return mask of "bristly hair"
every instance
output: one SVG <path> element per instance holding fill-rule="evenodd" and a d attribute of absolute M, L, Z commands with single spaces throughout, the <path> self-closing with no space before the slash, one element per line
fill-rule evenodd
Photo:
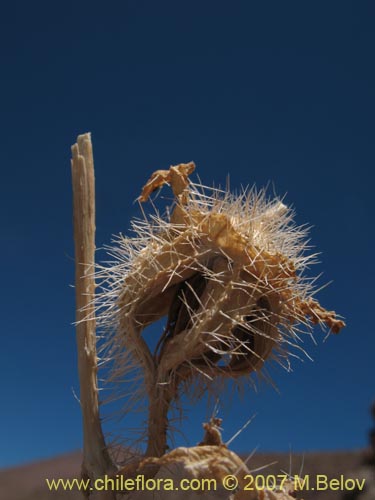
<path fill-rule="evenodd" d="M 217 388 L 218 380 L 248 380 L 251 373 L 260 371 L 265 360 L 272 357 L 288 368 L 288 357 L 301 351 L 301 333 L 311 334 L 312 325 L 318 323 L 336 333 L 345 325 L 333 312 L 326 311 L 313 299 L 315 279 L 305 275 L 306 268 L 316 262 L 317 253 L 310 253 L 306 226 L 300 227 L 294 223 L 294 212 L 279 199 L 268 199 L 265 190 L 245 189 L 238 195 L 219 189 L 206 187 L 199 183 L 190 183 L 187 178 L 194 168 L 189 164 L 182 164 L 167 171 L 157 171 L 146 185 L 139 201 L 146 201 L 152 191 L 166 183 L 171 185 L 175 198 L 172 208 L 162 216 L 153 205 L 151 213 L 131 221 L 132 237 L 118 235 L 107 249 L 111 260 L 97 266 L 95 277 L 98 288 L 95 307 L 99 334 L 98 341 L 99 369 L 104 374 L 103 387 L 112 399 L 120 396 L 124 402 L 119 417 L 130 410 L 149 408 L 149 419 L 138 439 L 148 438 L 148 455 L 161 455 L 165 450 L 169 408 L 177 405 L 180 394 L 193 388 L 198 398 L 208 388 Z M 159 335 L 153 353 L 142 335 L 144 328 L 165 317 L 165 328 Z"/>

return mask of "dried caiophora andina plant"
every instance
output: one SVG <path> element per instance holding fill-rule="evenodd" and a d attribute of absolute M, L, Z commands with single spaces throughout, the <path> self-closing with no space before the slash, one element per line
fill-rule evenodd
<path fill-rule="evenodd" d="M 275 354 L 286 358 L 292 346 L 296 344 L 302 324 L 310 330 L 312 324 L 325 325 L 335 334 L 345 325 L 334 312 L 326 311 L 312 296 L 313 291 L 312 280 L 304 277 L 303 272 L 314 257 L 306 255 L 306 230 L 293 225 L 293 212 L 277 199 L 268 201 L 264 192 L 245 191 L 239 196 L 190 182 L 188 177 L 195 169 L 193 162 L 155 172 L 142 190 L 139 202 L 147 202 L 152 192 L 168 183 L 174 193 L 174 203 L 168 216 L 160 216 L 157 212 L 131 224 L 136 237 L 119 237 L 111 251 L 116 260 L 109 265 L 100 267 L 96 277 L 103 287 L 97 298 L 98 321 L 106 331 L 105 357 L 114 359 L 111 380 L 125 379 L 135 370 L 141 372 L 149 409 L 146 457 L 163 457 L 167 448 L 168 410 L 182 391 L 198 378 L 208 386 L 218 377 L 236 380 L 260 369 L 266 359 Z M 152 353 L 143 335 L 145 328 L 166 316 L 166 325 Z M 133 394 L 132 402 L 138 397 Z M 142 386 L 136 381 L 137 388 Z"/>

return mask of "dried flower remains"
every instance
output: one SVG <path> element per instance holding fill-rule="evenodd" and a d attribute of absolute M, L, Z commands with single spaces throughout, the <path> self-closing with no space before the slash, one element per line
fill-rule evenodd
<path fill-rule="evenodd" d="M 101 285 L 96 301 L 98 321 L 103 333 L 102 356 L 112 362 L 111 382 L 130 379 L 130 373 L 139 373 L 142 383 L 137 378 L 133 388 L 143 388 L 149 404 L 147 456 L 160 457 L 165 453 L 167 445 L 168 410 L 181 392 L 198 378 L 206 387 L 219 377 L 237 380 L 259 370 L 271 355 L 280 360 L 286 360 L 293 346 L 297 346 L 301 332 L 309 332 L 315 323 L 324 326 L 336 334 L 345 324 L 333 311 L 327 311 L 313 298 L 314 280 L 305 276 L 304 271 L 316 256 L 307 254 L 306 229 L 296 226 L 293 221 L 293 212 L 278 199 L 267 199 L 265 191 L 245 190 L 239 195 L 189 182 L 189 176 L 196 167 L 191 162 L 155 172 L 143 189 L 139 201 L 145 204 L 155 189 L 169 183 L 174 195 L 173 205 L 165 216 L 159 215 L 156 209 L 142 220 L 131 222 L 135 237 L 119 236 L 110 251 L 114 261 L 107 265 L 100 266 L 95 279 Z M 159 333 L 153 353 L 144 337 L 144 328 L 166 317 L 164 330 Z"/>

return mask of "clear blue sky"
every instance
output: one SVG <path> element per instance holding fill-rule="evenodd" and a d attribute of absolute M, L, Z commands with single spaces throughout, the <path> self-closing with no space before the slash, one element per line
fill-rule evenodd
<path fill-rule="evenodd" d="M 229 437 L 255 412 L 256 419 L 233 445 L 238 451 L 251 450 L 258 444 L 261 450 L 345 449 L 365 446 L 370 422 L 368 407 L 375 396 L 374 377 L 373 285 L 374 153 L 374 3 L 369 1 L 198 1 L 146 0 L 97 2 L 79 1 L 54 2 L 8 2 L 2 6 L 0 18 L 1 56 L 1 175 L 0 198 L 2 273 L 0 465 L 4 466 L 55 455 L 81 447 L 80 411 L 71 389 L 78 391 L 74 329 L 74 279 L 70 147 L 79 133 L 92 131 L 97 181 L 97 246 L 108 243 L 113 233 L 127 232 L 130 217 L 138 211 L 133 202 L 148 175 L 155 169 L 194 159 L 204 184 L 223 183 L 230 172 L 232 186 L 273 182 L 276 191 L 298 210 L 297 222 L 313 224 L 312 243 L 323 253 L 316 274 L 325 271 L 320 283 L 334 282 L 318 296 L 323 304 L 345 315 L 348 325 L 341 335 L 323 342 L 323 335 L 316 330 L 317 347 L 307 340 L 306 347 L 316 361 L 294 362 L 292 375 L 270 367 L 281 394 L 261 382 L 257 394 L 249 390 L 242 403 L 224 412 L 225 437 Z M 191 408 L 184 426 L 193 444 L 200 439 L 205 407 Z"/>

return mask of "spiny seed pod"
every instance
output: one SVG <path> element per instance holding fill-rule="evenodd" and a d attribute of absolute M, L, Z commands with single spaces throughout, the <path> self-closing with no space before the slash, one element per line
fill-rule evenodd
<path fill-rule="evenodd" d="M 153 191 L 166 183 L 170 184 L 176 199 L 169 216 L 161 217 L 157 212 L 141 221 L 133 221 L 134 238 L 120 237 L 111 252 L 117 261 L 109 267 L 102 267 L 97 276 L 104 286 L 98 298 L 99 319 L 110 332 L 107 354 L 116 358 L 114 373 L 120 376 L 137 366 L 142 370 L 146 392 L 149 399 L 148 455 L 160 456 L 165 452 L 168 408 L 177 397 L 182 386 L 187 387 L 196 376 L 209 383 L 218 376 L 235 379 L 259 370 L 272 353 L 288 354 L 292 345 L 296 344 L 301 325 L 324 324 L 335 334 L 345 325 L 333 312 L 328 312 L 312 299 L 312 280 L 304 277 L 303 270 L 315 257 L 306 255 L 306 230 L 293 225 L 293 212 L 277 199 L 268 201 L 264 192 L 244 191 L 240 196 L 190 183 L 188 177 L 195 168 L 193 162 L 172 167 L 167 171 L 156 171 L 145 186 L 139 200 L 145 203 Z M 145 328 L 165 316 L 166 325 L 158 340 L 155 352 L 151 352 L 142 334 Z"/>

